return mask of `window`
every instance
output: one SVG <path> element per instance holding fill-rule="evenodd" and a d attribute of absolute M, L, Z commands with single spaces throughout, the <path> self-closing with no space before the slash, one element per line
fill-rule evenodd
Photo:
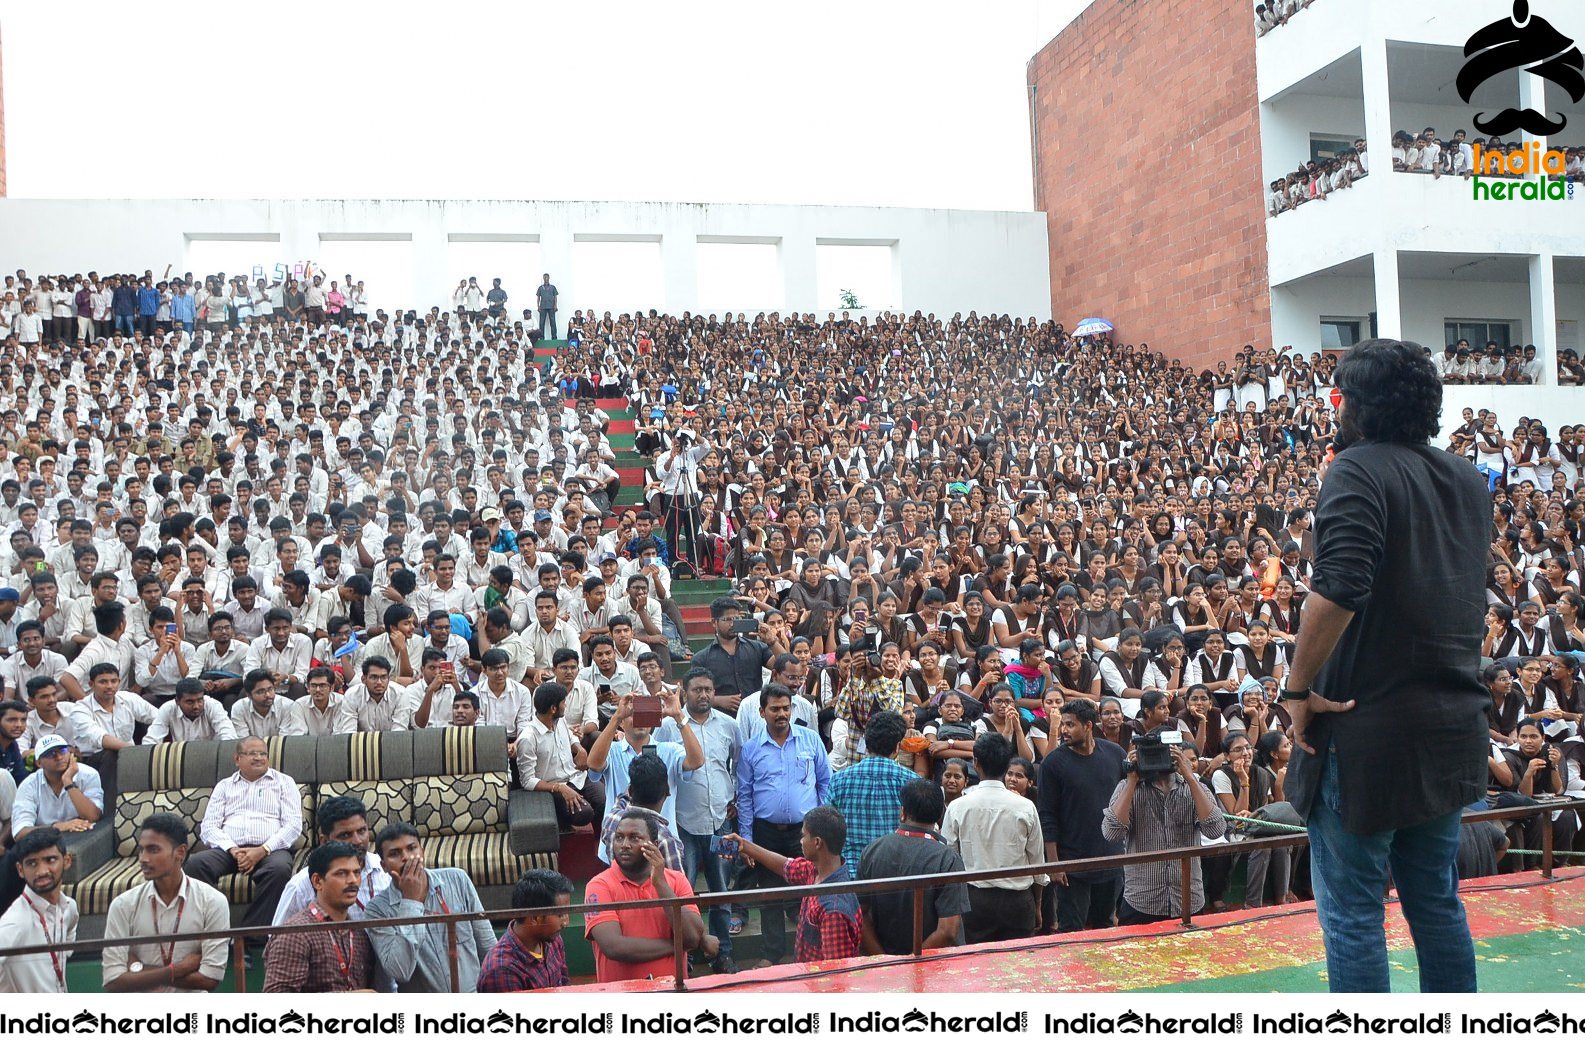
<path fill-rule="evenodd" d="M 1461 340 L 1467 340 L 1472 347 L 1484 347 L 1487 342 L 1494 342 L 1504 350 L 1514 344 L 1511 334 L 1517 326 L 1516 322 L 1478 319 L 1447 319 L 1444 323 L 1444 344 L 1455 344 Z"/>
<path fill-rule="evenodd" d="M 1321 349 L 1326 350 L 1347 349 L 1360 341 L 1361 323 L 1358 319 L 1323 318 L 1321 320 Z"/>
<path fill-rule="evenodd" d="M 1311 150 L 1310 160 L 1319 161 L 1333 159 L 1352 149 L 1354 141 L 1364 137 L 1362 133 L 1347 138 L 1328 135 L 1312 135 L 1310 140 Z"/>

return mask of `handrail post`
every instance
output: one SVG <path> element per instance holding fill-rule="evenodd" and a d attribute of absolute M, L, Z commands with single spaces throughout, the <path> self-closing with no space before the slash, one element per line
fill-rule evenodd
<path fill-rule="evenodd" d="M 460 968 L 458 952 L 458 936 L 456 926 L 459 918 L 447 915 L 446 920 L 447 942 L 450 988 L 453 993 L 460 992 Z"/>
<path fill-rule="evenodd" d="M 247 992 L 246 979 L 246 965 L 247 953 L 245 936 L 232 937 L 233 951 L 233 965 L 235 990 L 238 994 Z M 176 942 L 172 940 L 173 947 Z"/>
<path fill-rule="evenodd" d="M 1553 822 L 1557 811 L 1548 810 L 1543 815 L 1542 840 L 1542 874 L 1544 878 L 1549 879 L 1553 878 L 1554 854 L 1554 826 Z"/>
<path fill-rule="evenodd" d="M 674 991 L 687 991 L 686 981 L 688 973 L 687 954 L 684 948 L 679 922 L 681 910 L 677 908 L 668 908 L 671 918 L 672 944 L 673 942 Z"/>
<path fill-rule="evenodd" d="M 917 957 L 923 954 L 924 933 L 923 929 L 924 917 L 925 893 L 923 886 L 915 886 L 912 895 L 912 954 Z"/>
<path fill-rule="evenodd" d="M 1192 872 L 1193 858 L 1186 856 L 1181 859 L 1180 878 L 1181 882 L 1180 893 L 1182 916 L 1181 925 L 1187 928 L 1192 928 Z"/>

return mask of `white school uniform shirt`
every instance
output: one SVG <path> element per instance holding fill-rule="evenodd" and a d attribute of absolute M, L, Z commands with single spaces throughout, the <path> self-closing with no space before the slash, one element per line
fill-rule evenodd
<path fill-rule="evenodd" d="M 76 939 L 79 914 L 76 901 L 63 893 L 54 905 L 24 886 L 22 893 L 0 917 L 0 949 L 46 944 L 63 946 L 59 951 L 34 953 L 0 959 L 0 994 L 13 993 L 60 994 L 67 992 L 64 979 L 66 964 L 72 953 L 70 946 Z"/>

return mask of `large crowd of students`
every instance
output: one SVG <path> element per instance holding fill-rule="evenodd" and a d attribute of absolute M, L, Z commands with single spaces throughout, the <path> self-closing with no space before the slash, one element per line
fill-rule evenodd
<path fill-rule="evenodd" d="M 1309 523 L 1335 426 L 1329 396 L 1336 355 L 1244 347 L 1214 369 L 1194 369 L 1145 345 L 1072 338 L 1060 324 L 998 315 L 618 314 L 577 310 L 561 324 L 569 345 L 538 361 L 532 344 L 557 307 L 549 274 L 529 310 L 511 318 L 504 290 L 461 282 L 451 310 L 371 312 L 360 282 L 311 276 L 256 292 L 224 276 L 85 275 L 33 278 L 18 270 L 0 298 L 0 801 L 14 901 L 0 923 L 0 943 L 24 943 L 76 923 L 64 875 L 70 838 L 114 811 L 116 752 L 160 740 L 233 739 L 238 771 L 196 829 L 163 814 L 137 834 L 146 883 L 110 909 L 119 934 L 225 928 L 208 884 L 234 870 L 254 881 L 252 919 L 310 927 L 272 940 L 262 959 L 273 991 L 449 988 L 443 936 L 416 926 L 343 938 L 324 919 L 478 909 L 465 872 L 426 868 L 421 835 L 408 824 L 374 827 L 352 798 L 319 807 L 318 846 L 294 876 L 289 844 L 290 778 L 270 767 L 264 737 L 487 724 L 506 726 L 518 787 L 549 793 L 565 835 L 595 834 L 609 870 L 589 884 L 590 900 L 666 899 L 708 889 L 993 868 L 1132 852 L 1294 822 L 1282 790 L 1290 744 L 1277 694 L 1298 629 L 1314 552 Z M 1506 802 L 1580 789 L 1585 501 L 1580 498 L 1583 427 L 1468 413 L 1452 442 L 1493 491 L 1490 606 L 1491 798 Z M 1132 866 L 1065 878 L 987 879 L 930 893 L 923 934 L 929 947 L 1155 920 L 1182 908 L 1175 866 Z M 759 954 L 769 962 L 908 950 L 912 897 L 834 895 L 760 911 Z M 603 979 L 669 974 L 673 920 L 698 965 L 735 971 L 744 914 L 657 909 L 592 913 L 583 923 Z M 499 941 L 483 923 L 461 936 L 464 985 L 490 991 L 566 983 L 562 916 L 519 920 Z M 1281 851 L 1249 865 L 1196 864 L 1192 910 L 1281 902 L 1306 893 L 1303 859 Z M 171 958 L 153 949 L 105 953 L 104 981 L 112 989 L 214 988 L 226 954 L 195 938 Z M 634 444 L 647 463 L 641 503 L 626 503 L 601 396 L 625 397 L 636 411 Z M 710 610 L 712 641 L 694 653 L 671 587 L 679 574 L 730 581 Z M 1507 843 L 1533 842 L 1539 819 L 1469 833 L 1467 875 L 1497 870 Z M 0 962 L 0 987 L 48 990 L 64 952 Z M 515 907 L 554 906 L 575 891 L 554 872 L 533 871 L 516 887 Z"/>

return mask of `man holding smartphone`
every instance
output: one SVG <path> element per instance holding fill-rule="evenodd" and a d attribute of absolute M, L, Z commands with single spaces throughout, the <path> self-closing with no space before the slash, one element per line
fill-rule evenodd
<path fill-rule="evenodd" d="M 616 711 L 589 749 L 587 766 L 591 779 L 605 783 L 605 812 L 613 810 L 618 797 L 627 791 L 629 769 L 634 758 L 651 745 L 653 732 L 665 719 L 675 724 L 678 741 L 654 743 L 655 752 L 666 764 L 670 791 L 660 811 L 669 826 L 676 827 L 676 797 L 681 784 L 692 780 L 694 771 L 704 765 L 704 751 L 687 721 L 679 693 L 663 701 L 659 719 L 654 716 L 653 705 L 643 705 L 650 710 L 639 711 L 639 702 L 654 699 L 627 693 L 618 696 Z M 610 855 L 603 843 L 598 851 L 601 861 L 610 861 Z M 619 729 L 623 739 L 616 739 Z"/>

